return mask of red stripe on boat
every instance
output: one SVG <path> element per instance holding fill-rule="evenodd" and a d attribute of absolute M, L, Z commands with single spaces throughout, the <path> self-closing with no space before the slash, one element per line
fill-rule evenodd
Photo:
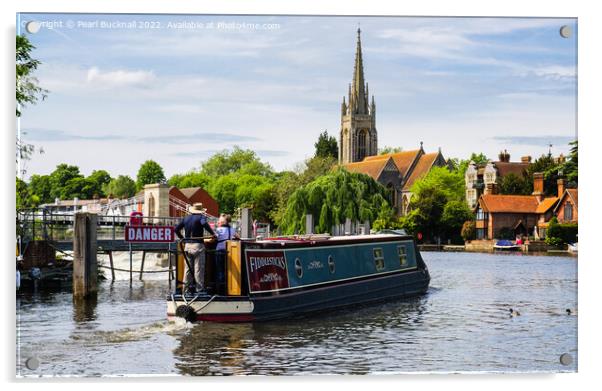
<path fill-rule="evenodd" d="M 197 317 L 197 321 L 201 320 L 203 321 L 226 322 L 246 322 L 255 320 L 254 316 L 250 314 L 198 314 Z"/>

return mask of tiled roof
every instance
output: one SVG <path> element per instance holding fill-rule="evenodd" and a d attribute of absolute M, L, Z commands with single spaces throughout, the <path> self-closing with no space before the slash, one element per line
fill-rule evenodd
<path fill-rule="evenodd" d="M 342 166 L 350 172 L 366 174 L 377 180 L 381 173 L 383 169 L 389 161 L 391 159 L 386 157 L 378 159 L 365 160 L 361 162 L 349 163 Z"/>
<path fill-rule="evenodd" d="M 403 191 L 408 191 L 411 187 L 415 181 L 421 178 L 428 173 L 431 168 L 436 160 L 439 153 L 435 152 L 422 155 L 419 159 L 406 183 L 404 184 Z"/>
<path fill-rule="evenodd" d="M 520 177 L 524 174 L 522 173 L 527 170 L 530 164 L 531 163 L 513 162 L 501 162 L 499 161 L 494 163 L 497 170 L 499 176 L 502 177 L 510 173 L 512 173 Z"/>
<path fill-rule="evenodd" d="M 491 212 L 522 213 L 536 213 L 539 204 L 536 197 L 531 195 L 497 195 L 487 194 L 480 197 L 480 202 L 484 210 L 491 213 Z"/>
<path fill-rule="evenodd" d="M 421 151 L 420 149 L 417 150 L 405 151 L 394 153 L 380 155 L 370 156 L 365 158 L 364 161 L 371 161 L 384 159 L 388 158 L 392 158 L 394 162 L 398 168 L 401 174 L 402 178 L 406 176 L 410 167 L 415 160 L 417 158 Z"/>
<path fill-rule="evenodd" d="M 546 212 L 551 208 L 556 205 L 559 199 L 558 197 L 548 197 L 550 198 L 545 198 L 538 206 L 535 213 L 542 214 Z"/>

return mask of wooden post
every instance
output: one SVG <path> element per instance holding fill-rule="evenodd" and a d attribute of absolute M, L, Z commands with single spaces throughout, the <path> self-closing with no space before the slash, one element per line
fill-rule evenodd
<path fill-rule="evenodd" d="M 140 272 L 139 276 L 139 280 L 142 280 L 143 276 L 143 272 L 145 261 L 146 251 L 143 251 L 142 254 L 142 259 Z"/>
<path fill-rule="evenodd" d="M 130 285 L 132 285 L 133 275 L 133 262 L 132 245 L 130 241 L 129 246 L 129 260 L 130 266 L 129 270 L 130 276 Z"/>
<path fill-rule="evenodd" d="M 112 280 L 115 281 L 115 273 L 113 259 L 112 251 L 109 251 L 108 256 L 109 254 L 110 266 L 111 268 Z"/>
<path fill-rule="evenodd" d="M 74 250 L 73 255 L 74 260 L 73 265 L 73 297 L 82 298 L 95 295 L 97 291 L 97 218 L 96 214 L 86 213 L 77 213 L 75 217 L 73 247 Z"/>

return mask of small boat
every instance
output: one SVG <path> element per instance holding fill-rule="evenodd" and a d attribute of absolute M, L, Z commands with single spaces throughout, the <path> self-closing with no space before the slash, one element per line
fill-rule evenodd
<path fill-rule="evenodd" d="M 574 253 L 578 253 L 578 243 L 569 243 L 567 246 L 567 250 L 570 252 Z"/>
<path fill-rule="evenodd" d="M 246 322 L 287 318 L 356 305 L 414 296 L 426 293 L 430 280 L 430 275 L 414 241 L 411 236 L 391 233 L 378 234 L 334 237 L 323 236 L 288 237 L 233 241 L 227 241 L 226 280 L 225 294 L 182 293 L 183 257 L 179 256 L 176 266 L 177 281 L 175 289 L 167 298 L 167 319 L 182 317 L 189 321 Z M 209 250 L 207 263 L 211 263 Z"/>
<path fill-rule="evenodd" d="M 520 250 L 521 246 L 516 244 L 509 240 L 499 240 L 494 244 L 493 248 L 496 250 L 509 251 L 513 251 Z"/>

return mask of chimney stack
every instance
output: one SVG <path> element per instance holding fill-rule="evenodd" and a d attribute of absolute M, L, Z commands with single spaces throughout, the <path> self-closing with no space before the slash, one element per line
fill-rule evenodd
<path fill-rule="evenodd" d="M 560 177 L 557 181 L 557 185 L 558 197 L 561 197 L 565 190 L 565 180 L 561 178 Z"/>
<path fill-rule="evenodd" d="M 532 159 L 532 157 L 530 156 L 525 156 L 521 157 L 521 162 L 524 163 L 531 163 Z"/>
<path fill-rule="evenodd" d="M 533 181 L 534 179 L 533 188 L 534 190 L 532 194 L 536 196 L 539 202 L 543 201 L 544 191 L 544 174 L 540 172 L 533 174 Z"/>
<path fill-rule="evenodd" d="M 509 162 L 510 160 L 510 154 L 506 151 L 508 150 L 503 150 L 505 151 L 500 152 L 499 156 L 498 154 L 499 160 L 501 162 Z"/>

